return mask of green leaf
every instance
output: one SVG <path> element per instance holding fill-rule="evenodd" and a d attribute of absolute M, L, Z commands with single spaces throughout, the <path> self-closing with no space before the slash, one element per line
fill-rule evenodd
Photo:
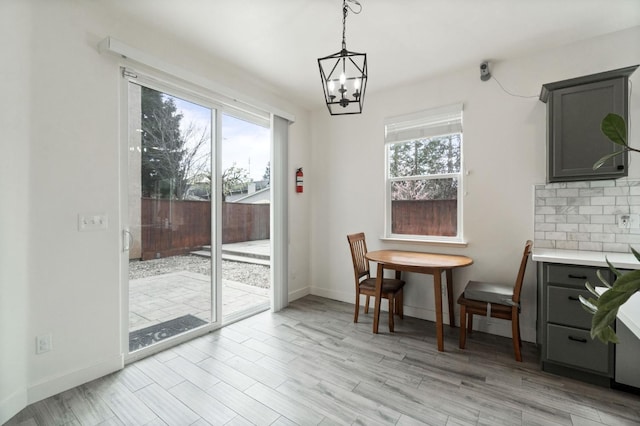
<path fill-rule="evenodd" d="M 615 321 L 618 309 L 608 310 L 603 309 L 598 305 L 598 311 L 594 315 L 592 319 L 592 323 L 591 336 L 593 338 L 598 337 L 602 342 L 607 342 L 611 335 L 610 333 L 613 332 L 611 325 Z"/>
<path fill-rule="evenodd" d="M 610 263 L 607 257 L 605 257 L 605 260 L 609 268 L 618 278 L 622 276 L 623 274 L 615 268 L 611 262 Z"/>
<path fill-rule="evenodd" d="M 619 340 L 613 329 L 609 327 L 605 329 L 598 335 L 598 337 L 603 343 L 607 343 L 611 342 L 616 344 L 619 343 Z"/>
<path fill-rule="evenodd" d="M 626 147 L 627 145 L 626 125 L 625 121 L 623 117 L 617 114 L 610 113 L 601 121 L 601 129 L 604 134 L 613 142 L 619 145 Z"/>
<path fill-rule="evenodd" d="M 636 251 L 633 247 L 630 247 L 631 251 L 637 260 L 640 262 L 640 253 Z"/>
<path fill-rule="evenodd" d="M 599 168 L 610 159 L 625 152 L 625 150 L 620 150 L 613 153 L 609 154 L 608 154 L 596 161 L 592 167 L 593 171 Z"/>
<path fill-rule="evenodd" d="M 599 295 L 596 291 L 594 287 L 587 281 L 585 284 L 585 286 L 589 292 L 593 294 L 597 299 L 599 296 Z"/>
<path fill-rule="evenodd" d="M 602 271 L 604 270 L 598 269 L 596 272 L 597 277 L 599 278 L 602 283 L 603 284 L 608 288 L 612 287 L 611 286 L 608 281 L 604 277 L 602 274 Z"/>
<path fill-rule="evenodd" d="M 585 298 L 581 295 L 579 295 L 579 299 L 583 308 L 588 312 L 593 315 L 597 312 L 597 305 L 596 307 L 597 302 L 596 300 L 591 298 L 587 299 Z"/>
<path fill-rule="evenodd" d="M 591 338 L 597 337 L 604 342 L 618 342 L 617 336 L 611 326 L 615 320 L 620 306 L 624 304 L 635 293 L 640 291 L 640 270 L 635 270 L 623 275 L 617 270 L 613 266 L 607 259 L 610 268 L 618 277 L 611 288 L 606 291 L 597 299 L 581 300 L 583 307 L 588 311 L 592 311 L 595 305 L 595 311 L 592 319 Z M 589 291 L 595 291 L 589 283 L 584 284 Z"/>

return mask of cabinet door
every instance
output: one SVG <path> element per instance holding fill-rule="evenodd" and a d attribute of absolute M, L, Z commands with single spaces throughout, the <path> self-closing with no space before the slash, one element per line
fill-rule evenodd
<path fill-rule="evenodd" d="M 547 358 L 567 365 L 589 370 L 610 376 L 612 376 L 613 366 L 613 359 L 612 355 L 613 345 L 608 345 L 604 344 L 598 340 L 592 340 L 589 331 L 585 330 L 551 324 L 547 324 L 547 331 L 548 340 L 547 351 Z"/>
<path fill-rule="evenodd" d="M 607 267 L 595 267 L 575 265 L 570 265 L 549 263 L 545 263 L 544 278 L 546 283 L 563 286 L 574 287 L 581 290 L 586 290 L 585 284 L 587 281 L 594 286 L 603 286 L 597 275 L 599 270 L 601 275 L 611 285 L 613 281 L 611 273 Z"/>
<path fill-rule="evenodd" d="M 597 170 L 592 169 L 593 164 L 603 156 L 618 150 L 619 146 L 612 143 L 601 131 L 601 121 L 609 113 L 615 113 L 627 117 L 626 103 L 626 78 L 617 78 L 554 90 L 551 94 L 551 100 L 548 106 L 549 144 L 548 176 L 550 182 L 617 178 L 627 175 L 627 153 L 615 157 Z"/>
<path fill-rule="evenodd" d="M 586 329 L 590 329 L 593 316 L 584 309 L 581 304 L 578 297 L 581 295 L 586 298 L 593 297 L 589 291 L 585 289 L 561 287 L 548 285 L 547 312 L 547 322 L 552 323 Z"/>

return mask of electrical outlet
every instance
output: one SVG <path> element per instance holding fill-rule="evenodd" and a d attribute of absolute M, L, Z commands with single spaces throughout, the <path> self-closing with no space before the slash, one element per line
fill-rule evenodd
<path fill-rule="evenodd" d="M 618 215 L 617 218 L 618 227 L 621 228 L 625 229 L 629 227 L 629 215 Z"/>
<path fill-rule="evenodd" d="M 623 214 L 621 215 L 617 215 L 617 219 L 618 227 L 624 229 L 636 229 L 640 228 L 640 215 L 636 214 Z"/>
<path fill-rule="evenodd" d="M 51 351 L 52 349 L 52 336 L 51 333 L 39 336 L 36 337 L 36 354 L 40 354 Z"/>

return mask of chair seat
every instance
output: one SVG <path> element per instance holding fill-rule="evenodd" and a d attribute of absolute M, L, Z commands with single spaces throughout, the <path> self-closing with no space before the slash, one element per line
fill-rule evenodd
<path fill-rule="evenodd" d="M 404 281 L 397 279 L 387 278 L 383 278 L 382 289 L 382 294 L 395 293 L 403 287 L 405 283 Z M 376 278 L 368 278 L 359 283 L 360 291 L 374 291 L 376 283 Z"/>
<path fill-rule="evenodd" d="M 516 361 L 522 361 L 519 313 L 520 313 L 520 295 L 527 263 L 533 243 L 530 239 L 526 241 L 517 277 L 514 285 L 475 281 L 469 281 L 458 300 L 461 318 L 460 325 L 460 348 L 465 349 L 467 329 L 470 334 L 473 329 L 473 315 L 485 315 L 495 318 L 510 320 L 512 327 L 512 338 L 515 357 Z"/>
<path fill-rule="evenodd" d="M 514 306 L 518 304 L 513 302 L 513 285 L 475 281 L 470 281 L 466 286 L 463 294 L 465 299 L 509 306 Z"/>

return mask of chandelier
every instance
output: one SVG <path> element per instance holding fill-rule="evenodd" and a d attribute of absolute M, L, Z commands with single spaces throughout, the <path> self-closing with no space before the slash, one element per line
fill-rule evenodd
<path fill-rule="evenodd" d="M 346 19 L 348 11 L 359 14 L 363 8 L 357 0 L 343 0 L 343 15 L 342 48 L 340 52 L 318 59 L 318 63 L 324 92 L 325 101 L 331 115 L 360 114 L 362 110 L 367 78 L 367 63 L 366 54 L 347 51 L 345 38 L 346 28 Z M 358 6 L 357 12 L 348 3 L 354 4 Z"/>

